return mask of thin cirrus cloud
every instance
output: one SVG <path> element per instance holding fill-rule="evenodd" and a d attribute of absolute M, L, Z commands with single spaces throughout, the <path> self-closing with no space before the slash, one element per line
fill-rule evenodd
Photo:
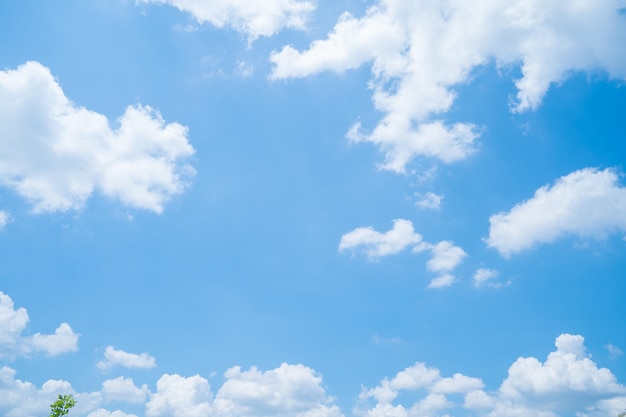
<path fill-rule="evenodd" d="M 209 23 L 218 28 L 229 27 L 247 35 L 250 42 L 262 36 L 269 37 L 286 28 L 304 29 L 309 15 L 315 8 L 314 1 L 294 0 L 258 0 L 252 1 L 214 0 L 210 1 L 196 0 L 137 0 L 137 3 L 146 3 L 167 4 L 190 14 L 200 23 Z"/>
<path fill-rule="evenodd" d="M 440 274 L 429 283 L 428 288 L 439 288 L 451 286 L 457 280 L 451 273 L 463 260 L 467 255 L 465 251 L 450 241 L 443 241 L 433 244 L 424 241 L 421 235 L 415 232 L 412 221 L 403 219 L 395 219 L 391 230 L 383 233 L 375 230 L 371 227 L 359 227 L 343 235 L 340 240 L 338 252 L 355 251 L 363 251 L 371 260 L 399 253 L 410 247 L 413 253 L 419 253 L 427 250 L 431 250 L 431 257 L 426 263 L 426 267 L 430 272 Z"/>
<path fill-rule="evenodd" d="M 0 230 L 8 224 L 10 219 L 10 216 L 8 212 L 0 210 Z"/>
<path fill-rule="evenodd" d="M 576 236 L 582 238 L 604 238 L 612 233 L 626 233 L 626 188 L 619 185 L 619 176 L 614 169 L 599 170 L 594 168 L 585 168 L 571 173 L 558 179 L 553 185 L 547 185 L 538 189 L 533 197 L 518 204 L 509 211 L 491 215 L 489 235 L 485 242 L 505 257 L 527 250 L 539 244 L 553 242 L 564 236 Z"/>
<path fill-rule="evenodd" d="M 371 131 L 364 131 L 359 121 L 349 129 L 347 136 L 351 141 L 373 143 L 386 155 L 381 168 L 404 173 L 408 164 L 418 156 L 435 158 L 448 163 L 466 158 L 476 151 L 481 129 L 470 122 L 446 124 L 443 116 L 456 100 L 455 86 L 471 81 L 471 73 L 478 67 L 494 63 L 499 67 L 521 65 L 521 78 L 514 80 L 518 91 L 511 105 L 514 113 L 537 109 L 550 87 L 563 81 L 576 71 L 604 71 L 611 78 L 626 79 L 626 25 L 618 3 L 613 0 L 583 0 L 575 2 L 544 2 L 527 0 L 422 2 L 395 0 L 380 0 L 360 18 L 345 12 L 325 39 L 313 41 L 307 50 L 299 51 L 290 45 L 272 53 L 270 59 L 274 66 L 270 78 L 275 80 L 306 77 L 325 71 L 343 72 L 372 62 L 372 78 L 369 85 L 373 91 L 374 106 L 384 115 Z"/>
<path fill-rule="evenodd" d="M 31 203 L 35 213 L 75 210 L 83 208 L 89 198 L 95 191 L 126 206 L 161 213 L 167 201 L 187 188 L 195 170 L 186 161 L 195 152 L 187 139 L 187 128 L 177 123 L 166 124 L 159 113 L 149 107 L 138 105 L 130 106 L 118 120 L 118 128 L 112 128 L 105 116 L 78 106 L 68 99 L 48 68 L 37 62 L 28 62 L 13 70 L 0 71 L 0 147 L 4 150 L 0 156 L 0 185 L 11 189 Z"/>
<path fill-rule="evenodd" d="M 135 369 L 151 369 L 156 367 L 156 361 L 154 357 L 145 352 L 140 354 L 129 353 L 122 350 L 115 349 L 113 346 L 109 346 L 105 349 L 104 356 L 104 360 L 98 362 L 96 365 L 99 369 L 106 370 L 116 366 Z"/>
<path fill-rule="evenodd" d="M 0 291 L 0 358 L 5 358 L 12 359 L 21 356 L 29 356 L 30 354 L 42 352 L 50 356 L 56 356 L 65 353 L 74 352 L 78 351 L 78 343 L 79 335 L 75 333 L 67 323 L 61 323 L 57 328 L 53 334 L 46 334 L 36 333 L 31 336 L 23 335 L 30 320 L 27 310 L 22 308 L 15 309 L 13 300 L 7 295 Z"/>
<path fill-rule="evenodd" d="M 389 378 L 384 378 L 374 387 L 363 387 L 354 408 L 354 415 L 371 417 L 417 415 L 425 417 L 468 413 L 493 417 L 528 416 L 554 417 L 585 409 L 581 416 L 592 417 L 616 415 L 626 407 L 626 388 L 609 369 L 598 367 L 586 350 L 583 336 L 562 333 L 555 341 L 555 348 L 544 361 L 534 357 L 520 357 L 511 364 L 501 385 L 494 391 L 487 390 L 482 379 L 460 373 L 445 375 L 437 368 L 418 362 Z M 144 405 L 146 417 L 258 417 L 270 415 L 280 417 L 344 417 L 342 411 L 335 403 L 335 399 L 326 392 L 321 375 L 305 365 L 282 364 L 278 368 L 262 371 L 254 367 L 244 371 L 236 365 L 224 373 L 224 383 L 214 393 L 207 379 L 199 375 L 187 377 L 175 374 L 163 374 L 156 383 L 156 392 L 151 392 L 146 385 L 138 386 L 130 378 L 120 377 L 103 382 L 101 391 L 76 393 L 68 381 L 49 380 L 39 388 L 32 383 L 18 380 L 14 370 L 6 366 L 0 368 L 0 413 L 30 417 L 44 414 L 59 392 L 73 393 L 78 401 L 76 410 L 79 414 L 94 417 L 133 417 L 120 409 L 111 411 L 104 408 L 108 403 L 138 405 Z"/>

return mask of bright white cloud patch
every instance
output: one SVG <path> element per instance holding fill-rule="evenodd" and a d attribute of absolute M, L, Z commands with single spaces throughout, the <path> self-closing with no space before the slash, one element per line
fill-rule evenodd
<path fill-rule="evenodd" d="M 358 122 L 351 128 L 347 136 L 352 140 L 375 143 L 385 154 L 383 168 L 403 173 L 407 164 L 417 156 L 434 157 L 446 162 L 461 160 L 474 152 L 480 131 L 471 123 L 444 124 L 440 115 L 450 109 L 456 98 L 455 86 L 471 81 L 471 73 L 478 67 L 494 62 L 499 66 L 521 65 L 522 77 L 514 81 L 518 90 L 513 105 L 514 112 L 537 108 L 550 87 L 561 82 L 575 71 L 605 71 L 611 78 L 626 79 L 626 19 L 619 11 L 620 3 L 613 0 L 545 1 L 511 0 L 496 1 L 488 0 L 471 1 L 455 0 L 442 2 L 395 0 L 380 0 L 361 17 L 356 17 L 347 12 L 340 17 L 326 39 L 314 41 L 305 52 L 288 45 L 270 56 L 274 66 L 271 79 L 306 77 L 324 71 L 342 72 L 372 62 L 373 105 L 385 115 L 371 132 L 364 132 Z"/>
<path fill-rule="evenodd" d="M 455 277 L 450 274 L 462 261 L 467 255 L 462 248 L 455 245 L 450 241 L 443 241 L 433 244 L 423 241 L 422 236 L 414 231 L 413 223 L 408 220 L 396 219 L 392 229 L 384 233 L 378 232 L 371 227 L 360 227 L 342 236 L 339 247 L 339 253 L 348 250 L 363 250 L 369 258 L 374 259 L 395 254 L 411 247 L 414 254 L 428 250 L 431 250 L 431 257 L 426 263 L 426 267 L 429 271 L 441 274 L 430 282 L 427 288 L 440 288 L 450 286 L 455 282 Z"/>
<path fill-rule="evenodd" d="M 263 372 L 254 367 L 247 371 L 242 371 L 240 367 L 233 367 L 224 374 L 226 381 L 214 396 L 211 390 L 208 381 L 198 375 L 187 378 L 176 375 L 165 375 L 157 382 L 157 391 L 146 405 L 146 416 L 151 417 L 171 416 L 176 417 L 201 417 L 212 416 L 235 417 L 253 416 L 300 417 L 341 417 L 342 415 L 326 394 L 321 384 L 323 379 L 312 370 L 302 365 L 294 365 L 282 364 L 279 368 Z"/>
<path fill-rule="evenodd" d="M 339 251 L 362 249 L 369 257 L 374 258 L 386 256 L 401 252 L 409 246 L 419 244 L 422 240 L 422 236 L 415 232 L 411 221 L 400 219 L 393 220 L 393 228 L 385 233 L 376 232 L 372 227 L 360 227 L 342 236 L 339 245 Z"/>
<path fill-rule="evenodd" d="M 598 416 L 617 415 L 626 400 L 626 386 L 618 384 L 614 375 L 607 369 L 598 367 L 586 354 L 582 336 L 563 334 L 556 339 L 557 350 L 549 354 L 548 359 L 543 364 L 536 358 L 518 358 L 509 369 L 508 375 L 497 392 L 485 392 L 483 380 L 458 373 L 450 377 L 442 377 L 439 370 L 419 363 L 400 372 L 392 379 L 384 378 L 377 387 L 362 390 L 357 410 L 360 415 L 371 417 L 408 417 L 413 416 L 428 417 L 455 415 L 457 410 L 463 415 L 474 412 L 488 417 L 524 417 L 528 416 L 557 417 L 561 415 Z M 403 395 L 403 404 L 396 404 L 399 395 Z"/>
<path fill-rule="evenodd" d="M 128 414 L 118 410 L 116 411 L 109 411 L 105 409 L 100 408 L 88 414 L 87 417 L 138 417 L 134 414 Z"/>
<path fill-rule="evenodd" d="M 599 170 L 588 168 L 574 172 L 558 179 L 552 187 L 547 185 L 537 190 L 532 198 L 516 205 L 509 212 L 496 214 L 490 217 L 490 230 L 486 243 L 506 257 L 530 248 L 540 243 L 550 243 L 564 236 L 575 236 L 583 238 L 603 238 L 612 233 L 626 233 L 626 188 L 620 186 L 618 174 L 612 169 Z"/>
<path fill-rule="evenodd" d="M 131 377 L 130 378 L 119 377 L 111 380 L 104 381 L 102 385 L 102 393 L 106 401 L 115 401 L 131 403 L 144 403 L 147 396 L 150 392 L 145 384 L 140 387 L 137 387 Z"/>
<path fill-rule="evenodd" d="M 15 309 L 13 301 L 10 297 L 2 292 L 0 292 L 0 357 L 10 358 L 27 355 L 31 353 L 43 352 L 51 356 L 55 356 L 64 353 L 78 351 L 78 343 L 79 335 L 75 333 L 67 323 L 61 323 L 54 334 L 46 335 L 39 333 L 29 336 L 23 334 L 30 320 L 26 309 L 22 308 Z"/>
<path fill-rule="evenodd" d="M 150 369 L 156 367 L 156 361 L 154 357 L 145 352 L 140 354 L 129 353 L 122 350 L 115 349 L 113 346 L 109 346 L 105 349 L 104 356 L 104 360 L 98 362 L 96 366 L 101 369 L 105 370 L 115 366 L 120 366 L 128 368 L 141 369 Z"/>
<path fill-rule="evenodd" d="M 166 124 L 158 113 L 148 107 L 138 105 L 128 107 L 118 121 L 118 127 L 113 129 L 105 116 L 77 106 L 68 99 L 48 69 L 37 62 L 28 62 L 14 70 L 0 71 L 0 147 L 3 151 L 0 155 L 0 184 L 11 189 L 32 203 L 34 213 L 81 209 L 95 190 L 127 206 L 161 213 L 165 204 L 172 196 L 182 193 L 195 170 L 184 161 L 195 152 L 187 140 L 187 128 L 177 123 Z"/>
<path fill-rule="evenodd" d="M 229 27 L 247 35 L 251 41 L 261 36 L 271 36 L 284 28 L 290 28 L 303 29 L 309 14 L 315 9 L 314 1 L 298 0 L 257 0 L 253 1 L 237 0 L 137 0 L 138 3 L 149 3 L 168 4 L 182 11 L 189 13 L 200 23 L 209 23 L 219 28 Z"/>

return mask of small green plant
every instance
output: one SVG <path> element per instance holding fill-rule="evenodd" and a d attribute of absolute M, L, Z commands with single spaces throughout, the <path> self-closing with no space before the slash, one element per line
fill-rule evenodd
<path fill-rule="evenodd" d="M 76 405 L 76 401 L 71 394 L 69 395 L 58 395 L 58 399 L 51 405 L 51 412 L 49 417 L 60 417 L 68 414 L 70 409 Z"/>

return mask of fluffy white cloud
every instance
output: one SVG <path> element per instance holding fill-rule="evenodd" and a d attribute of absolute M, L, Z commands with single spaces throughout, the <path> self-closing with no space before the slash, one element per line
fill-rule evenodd
<path fill-rule="evenodd" d="M 283 363 L 279 368 L 263 372 L 254 367 L 247 371 L 242 371 L 240 367 L 234 367 L 226 371 L 224 375 L 227 379 L 216 395 L 216 404 L 221 409 L 238 416 L 305 416 L 309 417 L 320 416 L 341 416 L 337 407 L 331 404 L 331 399 L 326 396 L 322 383 L 322 378 L 310 368 L 303 365 L 292 365 Z"/>
<path fill-rule="evenodd" d="M 31 336 L 23 335 L 27 325 L 30 320 L 26 309 L 22 308 L 15 309 L 13 301 L 9 296 L 0 291 L 0 358 L 5 357 L 12 358 L 17 356 L 21 356 L 36 352 L 43 352 L 51 356 L 69 352 L 74 352 L 78 350 L 78 343 L 79 335 L 75 333 L 67 323 L 61 323 L 54 334 L 48 335 L 37 333 Z"/>
<path fill-rule="evenodd" d="M 253 1 L 237 0 L 137 0 L 138 3 L 150 3 L 167 4 L 190 14 L 200 23 L 209 23 L 219 28 L 229 27 L 247 35 L 251 41 L 261 36 L 271 36 L 284 28 L 290 28 L 303 29 L 309 14 L 315 9 L 315 2 L 306 0 L 257 0 Z"/>
<path fill-rule="evenodd" d="M 339 253 L 348 250 L 363 250 L 369 257 L 374 259 L 398 253 L 411 246 L 413 254 L 429 250 L 431 251 L 431 257 L 426 263 L 426 267 L 429 271 L 442 274 L 430 282 L 427 288 L 440 288 L 452 285 L 455 281 L 455 277 L 449 273 L 456 268 L 467 255 L 463 250 L 450 241 L 443 241 L 433 244 L 423 241 L 422 236 L 414 231 L 413 223 L 409 220 L 397 219 L 393 221 L 393 228 L 385 233 L 378 232 L 371 227 L 360 227 L 342 236 L 339 245 Z"/>
<path fill-rule="evenodd" d="M 360 404 L 357 409 L 359 414 L 371 417 L 408 417 L 412 416 L 431 417 L 440 415 L 440 411 L 456 406 L 445 394 L 461 394 L 482 389 L 484 385 L 480 379 L 465 376 L 461 374 L 456 374 L 451 377 L 442 377 L 439 370 L 418 362 L 414 365 L 398 373 L 390 380 L 386 378 L 375 388 L 363 388 L 359 396 Z M 403 391 L 405 395 L 411 392 L 424 395 L 419 399 L 410 407 L 392 404 Z M 372 407 L 371 400 L 376 401 Z"/>
<path fill-rule="evenodd" d="M 362 388 L 359 405 L 356 410 L 358 414 L 370 417 L 430 417 L 460 413 L 465 416 L 468 410 L 487 417 L 525 417 L 529 416 L 556 417 L 575 414 L 581 417 L 597 417 L 617 414 L 626 407 L 626 386 L 618 384 L 614 375 L 607 369 L 598 367 L 585 352 L 584 337 L 577 335 L 562 334 L 556 340 L 556 351 L 550 353 L 544 364 L 535 358 L 518 358 L 509 369 L 508 376 L 496 392 L 484 392 L 484 385 L 481 379 L 457 373 L 450 377 L 442 377 L 439 370 L 419 363 L 400 372 L 392 379 L 384 378 L 376 388 Z M 395 403 L 402 394 L 402 404 Z"/>
<path fill-rule="evenodd" d="M 118 377 L 114 379 L 104 381 L 102 385 L 102 393 L 106 401 L 115 401 L 131 403 L 144 403 L 147 396 L 150 392 L 145 384 L 140 387 L 136 386 L 131 378 Z"/>
<path fill-rule="evenodd" d="M 38 62 L 28 62 L 14 70 L 0 71 L 0 147 L 4 150 L 0 156 L 0 184 L 11 189 L 32 203 L 34 212 L 62 211 L 82 208 L 95 190 L 127 206 L 161 212 L 166 201 L 186 188 L 194 170 L 184 161 L 195 152 L 187 140 L 187 128 L 177 123 L 166 124 L 158 113 L 148 107 L 138 105 L 128 107 L 118 121 L 119 127 L 112 129 L 105 116 L 75 105 L 67 98 L 49 70 Z"/>
<path fill-rule="evenodd" d="M 533 247 L 537 244 L 552 242 L 563 236 L 573 235 L 583 238 L 602 238 L 612 233 L 626 233 L 626 188 L 620 186 L 618 174 L 612 169 L 599 170 L 591 168 L 585 168 L 560 178 L 551 186 L 547 185 L 538 189 L 532 198 L 518 204 L 506 213 L 499 213 L 490 217 L 490 226 L 489 235 L 486 241 L 489 246 L 495 248 L 505 257 Z"/>
<path fill-rule="evenodd" d="M 233 367 L 224 374 L 226 381 L 214 396 L 211 390 L 208 381 L 198 375 L 187 378 L 176 375 L 165 375 L 157 382 L 157 391 L 146 405 L 146 416 L 151 417 L 169 416 L 178 417 L 196 417 L 217 416 L 224 417 L 265 416 L 270 415 L 280 417 L 342 417 L 338 407 L 332 404 L 332 399 L 327 396 L 322 386 L 322 378 L 311 369 L 302 365 L 283 364 L 278 368 L 263 372 L 254 367 L 247 371 L 242 371 L 240 367 Z"/>
<path fill-rule="evenodd" d="M 467 255 L 462 248 L 456 246 L 450 241 L 442 241 L 436 244 L 431 247 L 432 255 L 431 259 L 427 261 L 426 265 L 429 270 L 435 272 L 449 272 L 457 267 Z"/>
<path fill-rule="evenodd" d="M 428 192 L 422 195 L 418 195 L 418 199 L 415 204 L 418 208 L 423 209 L 429 209 L 438 210 L 440 207 L 444 196 L 432 192 Z"/>
<path fill-rule="evenodd" d="M 10 216 L 8 212 L 0 210 L 0 230 L 9 222 L 10 218 Z"/>
<path fill-rule="evenodd" d="M 456 277 L 451 274 L 447 273 L 432 279 L 428 285 L 427 288 L 435 289 L 439 288 L 443 288 L 451 286 L 455 283 Z"/>
<path fill-rule="evenodd" d="M 360 227 L 342 236 L 339 245 L 339 251 L 354 250 L 361 247 L 369 257 L 374 258 L 386 256 L 398 253 L 402 251 L 410 245 L 418 245 L 422 240 L 422 236 L 415 232 L 411 221 L 400 219 L 393 220 L 393 228 L 385 233 L 376 232 L 372 227 Z"/>
<path fill-rule="evenodd" d="M 116 366 L 120 366 L 128 368 L 141 369 L 150 369 L 156 367 L 156 361 L 154 357 L 145 352 L 140 354 L 129 353 L 122 350 L 115 349 L 113 346 L 109 346 L 105 349 L 104 356 L 105 360 L 99 361 L 96 365 L 97 367 L 104 370 Z"/>
<path fill-rule="evenodd" d="M 471 81 L 471 73 L 478 67 L 494 62 L 499 66 L 521 65 L 522 77 L 514 81 L 518 90 L 513 106 L 514 112 L 537 108 L 550 87 L 561 82 L 575 71 L 605 71 L 611 78 L 626 79 L 626 53 L 624 16 L 619 13 L 619 2 L 612 0 L 581 0 L 573 2 L 528 0 L 478 1 L 451 0 L 443 2 L 399 0 L 379 0 L 360 18 L 345 12 L 325 39 L 315 41 L 303 52 L 288 46 L 270 56 L 274 66 L 271 79 L 305 77 L 324 71 L 342 72 L 372 62 L 373 105 L 385 115 L 370 133 L 363 133 L 357 122 L 346 135 L 352 140 L 375 143 L 385 154 L 384 168 L 402 173 L 410 161 L 417 156 L 435 157 L 448 163 L 467 157 L 475 150 L 475 141 L 481 132 L 471 123 L 443 124 L 441 115 L 450 109 L 456 97 L 454 87 Z"/>
<path fill-rule="evenodd" d="M 516 415 L 514 410 L 521 409 L 528 410 L 528 415 L 538 415 L 555 416 L 561 413 L 579 412 L 580 416 L 595 415 L 617 415 L 618 410 L 614 407 L 626 400 L 626 386 L 618 384 L 616 377 L 607 368 L 600 368 L 587 356 L 583 337 L 579 335 L 562 334 L 555 340 L 556 351 L 550 353 L 544 363 L 533 357 L 517 359 L 509 369 L 508 376 L 501 385 L 497 395 L 498 406 L 491 415 L 496 416 Z"/>
<path fill-rule="evenodd" d="M 171 375 L 165 374 L 157 381 L 157 391 L 146 405 L 146 416 L 151 417 L 169 416 L 174 417 L 205 417 L 211 415 L 211 406 L 212 394 L 209 384 L 207 380 L 198 375 L 190 377 L 183 377 L 179 375 Z"/>

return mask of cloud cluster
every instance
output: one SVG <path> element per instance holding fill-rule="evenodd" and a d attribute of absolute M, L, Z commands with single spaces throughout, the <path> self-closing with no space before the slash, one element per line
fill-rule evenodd
<path fill-rule="evenodd" d="M 520 357 L 508 368 L 508 374 L 498 389 L 489 392 L 480 378 L 455 373 L 444 377 L 438 369 L 419 362 L 382 381 L 373 388 L 362 387 L 354 414 L 369 417 L 435 417 L 460 413 L 488 417 L 507 417 L 528 416 L 553 417 L 575 414 L 580 417 L 596 417 L 619 414 L 626 406 L 626 386 L 619 384 L 612 371 L 597 366 L 586 352 L 583 336 L 562 333 L 555 341 L 556 348 L 543 363 L 535 357 Z M 44 414 L 58 393 L 71 393 L 78 399 L 76 413 L 90 417 L 135 417 L 121 410 L 111 411 L 103 407 L 110 403 L 144 404 L 146 417 L 260 417 L 269 415 L 279 417 L 344 417 L 325 390 L 321 376 L 312 369 L 303 365 L 282 364 L 278 368 L 262 371 L 254 367 L 244 371 L 238 366 L 228 369 L 224 374 L 225 381 L 214 394 L 207 379 L 199 375 L 187 377 L 175 374 L 163 374 L 156 384 L 156 392 L 151 392 L 146 385 L 137 386 L 131 378 L 120 377 L 104 381 L 100 391 L 77 393 L 67 381 L 49 380 L 38 389 L 34 384 L 16 379 L 14 370 L 6 366 L 0 369 L 0 414 L 10 417 L 33 417 Z"/>
<path fill-rule="evenodd" d="M 486 241 L 489 246 L 495 248 L 506 258 L 541 243 L 550 243 L 564 236 L 576 236 L 582 238 L 602 238 L 613 233 L 626 233 L 626 188 L 620 186 L 618 173 L 611 169 L 600 170 L 592 168 L 586 168 L 569 174 L 560 178 L 551 186 L 547 185 L 538 189 L 533 197 L 516 205 L 508 212 L 499 213 L 490 217 L 490 226 L 489 235 Z"/>
<path fill-rule="evenodd" d="M 129 353 L 122 350 L 115 349 L 112 345 L 105 348 L 104 356 L 104 360 L 98 362 L 96 365 L 99 369 L 105 370 L 116 366 L 120 366 L 133 369 L 151 369 L 156 367 L 156 361 L 154 357 L 145 352 L 140 354 Z"/>
<path fill-rule="evenodd" d="M 611 78 L 626 79 L 626 31 L 625 18 L 615 0 L 581 0 L 573 2 L 516 0 L 442 1 L 378 0 L 361 18 L 345 12 L 325 39 L 313 41 L 307 50 L 299 51 L 291 46 L 273 52 L 270 58 L 274 66 L 270 77 L 275 80 L 310 76 L 325 71 L 341 72 L 372 63 L 371 87 L 375 108 L 385 114 L 372 131 L 364 132 L 359 122 L 348 131 L 347 137 L 352 141 L 374 143 L 386 156 L 381 168 L 404 173 L 407 165 L 417 156 L 433 157 L 445 162 L 453 162 L 467 157 L 475 151 L 480 129 L 468 122 L 447 124 L 441 116 L 450 109 L 456 99 L 455 87 L 471 81 L 472 72 L 479 67 L 493 62 L 500 67 L 521 65 L 522 77 L 514 81 L 518 91 L 512 103 L 513 111 L 519 112 L 537 108 L 550 87 L 563 81 L 574 71 L 605 71 Z"/>
<path fill-rule="evenodd" d="M 384 378 L 377 387 L 363 389 L 360 396 L 359 414 L 369 417 L 408 417 L 412 416 L 431 417 L 446 415 L 454 410 L 464 409 L 489 417 L 539 416 L 544 417 L 556 417 L 566 413 L 583 417 L 617 415 L 626 403 L 626 386 L 619 384 L 613 374 L 606 368 L 598 368 L 585 352 L 584 338 L 578 335 L 562 334 L 556 340 L 555 344 L 557 349 L 549 354 L 545 363 L 531 357 L 518 359 L 510 366 L 507 377 L 496 392 L 487 392 L 481 379 L 456 373 L 451 377 L 442 377 L 437 369 L 418 363 L 400 372 L 390 379 Z M 412 393 L 418 398 L 409 405 L 393 403 L 401 393 L 405 396 Z"/>
<path fill-rule="evenodd" d="M 30 320 L 26 309 L 22 308 L 15 309 L 13 301 L 9 296 L 0 291 L 0 358 L 14 358 L 18 356 L 26 356 L 32 353 L 42 352 L 50 356 L 54 356 L 65 353 L 78 351 L 78 343 L 79 335 L 75 333 L 67 323 L 61 323 L 53 334 L 45 334 L 37 333 L 31 336 L 27 336 L 23 334 Z"/>
<path fill-rule="evenodd" d="M 187 128 L 177 123 L 166 124 L 158 113 L 149 107 L 138 105 L 128 107 L 119 119 L 117 128 L 111 128 L 105 116 L 75 105 L 67 98 L 49 70 L 38 62 L 28 62 L 14 70 L 0 71 L 0 147 L 3 151 L 0 155 L 0 185 L 10 188 L 33 204 L 35 213 L 81 209 L 95 190 L 127 206 L 161 213 L 164 205 L 173 195 L 182 194 L 195 170 L 185 161 L 195 152 L 187 140 Z"/>
<path fill-rule="evenodd" d="M 214 396 L 211 390 L 208 381 L 198 375 L 186 378 L 178 375 L 163 375 L 157 383 L 157 391 L 146 405 L 146 416 L 151 417 L 202 417 L 211 416 L 236 417 L 240 416 L 313 417 L 342 417 L 338 407 L 332 404 L 332 399 L 327 396 L 322 386 L 322 378 L 311 369 L 302 365 L 283 364 L 278 368 L 263 372 L 254 367 L 247 371 L 242 371 L 240 367 L 233 367 L 224 374 L 226 381 Z"/>
<path fill-rule="evenodd" d="M 393 223 L 393 228 L 386 232 L 382 233 L 375 230 L 371 227 L 359 227 L 341 237 L 339 247 L 339 252 L 363 250 L 370 259 L 375 259 L 386 256 L 396 254 L 411 246 L 413 254 L 428 250 L 431 251 L 431 257 L 426 263 L 426 268 L 430 271 L 440 275 L 431 281 L 427 288 L 438 288 L 450 286 L 454 283 L 455 277 L 451 273 L 462 261 L 467 255 L 464 250 L 450 241 L 443 241 L 433 244 L 424 241 L 421 235 L 415 232 L 412 221 L 397 218 Z"/>
<path fill-rule="evenodd" d="M 213 0 L 209 1 L 197 0 L 137 0 L 138 3 L 148 3 L 167 4 L 190 14 L 200 23 L 209 23 L 219 28 L 230 27 L 246 35 L 251 42 L 261 36 L 270 37 L 284 28 L 304 29 L 308 16 L 315 8 L 315 2 L 306 0 L 257 0 L 253 1 L 239 0 Z"/>

